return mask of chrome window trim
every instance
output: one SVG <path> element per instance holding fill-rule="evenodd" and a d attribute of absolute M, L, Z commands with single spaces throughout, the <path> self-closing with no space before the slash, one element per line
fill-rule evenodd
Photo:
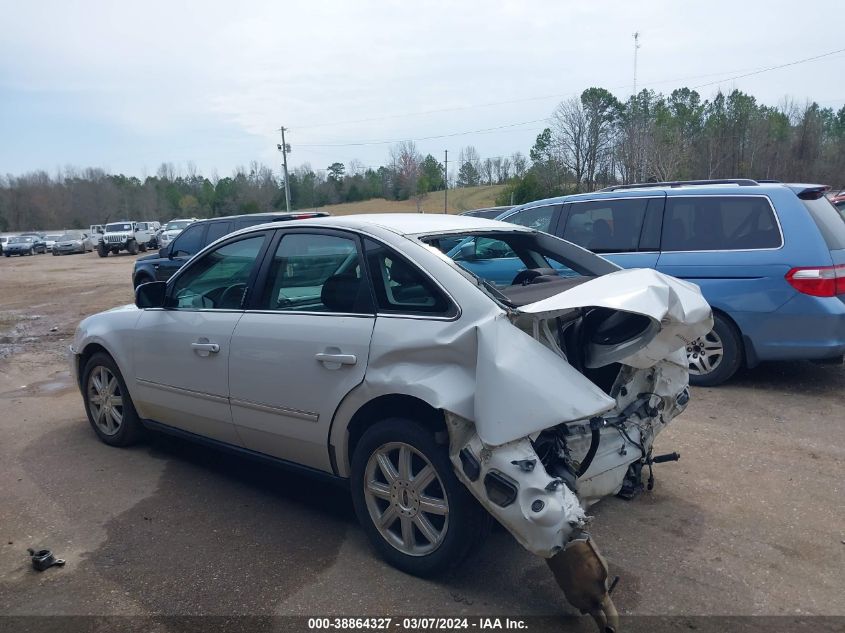
<path fill-rule="evenodd" d="M 660 254 L 689 253 L 731 253 L 776 251 L 785 249 L 785 238 L 777 211 L 769 196 L 764 194 L 735 194 L 702 195 L 690 194 L 667 196 L 667 206 L 669 199 L 675 198 L 762 198 L 766 200 L 773 215 L 779 232 L 781 244 L 777 247 L 756 248 L 748 249 L 721 249 L 699 250 L 661 250 Z M 666 210 L 664 207 L 664 221 L 666 217 Z M 662 231 L 661 233 L 661 243 L 662 241 Z"/>
<path fill-rule="evenodd" d="M 335 312 L 310 311 L 306 310 L 299 311 L 297 310 L 281 310 L 259 309 L 252 309 L 250 310 L 244 310 L 244 314 L 256 314 L 279 315 L 297 315 L 346 317 L 365 318 L 376 319 L 376 313 L 357 313 Z"/>

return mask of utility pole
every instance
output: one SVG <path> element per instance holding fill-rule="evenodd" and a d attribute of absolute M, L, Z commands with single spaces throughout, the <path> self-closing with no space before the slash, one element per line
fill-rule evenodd
<path fill-rule="evenodd" d="M 448 196 L 448 150 L 445 150 L 444 173 L 444 214 L 448 214 L 448 208 L 447 204 Z"/>
<path fill-rule="evenodd" d="M 637 94 L 637 73 L 638 51 L 640 47 L 639 40 L 639 32 L 633 33 L 634 45 L 634 58 L 633 81 L 633 95 L 636 96 Z"/>
<path fill-rule="evenodd" d="M 276 147 L 283 153 L 283 171 L 285 194 L 286 208 L 287 212 L 291 212 L 289 181 L 287 163 L 287 154 L 290 150 L 290 146 L 286 144 L 285 137 L 286 128 L 283 126 L 280 128 L 282 143 Z"/>

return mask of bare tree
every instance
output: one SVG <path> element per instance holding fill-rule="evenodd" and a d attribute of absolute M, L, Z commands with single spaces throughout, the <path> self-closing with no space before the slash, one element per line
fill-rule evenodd
<path fill-rule="evenodd" d="M 588 152 L 588 135 L 589 129 L 588 118 L 580 99 L 575 96 L 560 103 L 552 115 L 552 123 L 555 143 L 559 149 L 560 157 L 565 167 L 571 172 L 577 187 L 583 182 L 587 168 Z"/>
<path fill-rule="evenodd" d="M 511 157 L 511 161 L 513 168 L 514 177 L 520 178 L 524 177 L 528 166 L 526 157 L 520 152 L 515 152 Z"/>

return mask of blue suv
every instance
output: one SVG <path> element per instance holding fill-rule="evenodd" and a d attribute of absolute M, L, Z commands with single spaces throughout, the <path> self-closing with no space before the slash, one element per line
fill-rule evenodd
<path fill-rule="evenodd" d="M 691 383 L 710 387 L 728 380 L 742 364 L 752 368 L 762 361 L 808 359 L 841 362 L 845 348 L 845 221 L 825 196 L 828 186 L 739 179 L 638 184 L 612 187 L 600 191 L 532 202 L 503 213 L 498 219 L 548 232 L 606 257 L 623 268 L 649 267 L 697 284 L 713 308 L 715 323 L 712 332 L 687 346 Z M 495 283 L 511 284 L 519 273 L 519 261 L 504 253 L 484 254 L 481 244 L 476 252 L 465 244 L 456 246 L 452 256 L 468 269 Z M 549 275 L 539 275 L 535 278 L 539 283 Z M 520 276 L 529 284 L 533 276 Z"/>

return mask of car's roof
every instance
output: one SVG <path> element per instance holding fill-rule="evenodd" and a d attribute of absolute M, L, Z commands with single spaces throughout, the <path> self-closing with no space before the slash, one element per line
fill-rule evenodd
<path fill-rule="evenodd" d="M 640 186 L 635 185 L 584 193 L 567 195 L 530 202 L 515 208 L 514 211 L 535 206 L 542 206 L 550 204 L 612 198 L 652 197 L 656 195 L 677 196 L 687 196 L 693 193 L 697 195 L 763 195 L 788 188 L 798 196 L 802 191 L 827 189 L 826 185 L 803 183 L 761 182 L 745 181 L 751 184 L 742 184 L 715 181 L 701 184 L 644 183 Z"/>
<path fill-rule="evenodd" d="M 498 221 L 461 215 L 404 213 L 376 213 L 326 217 L 303 220 L 302 223 L 310 225 L 321 225 L 363 230 L 372 227 L 379 227 L 403 235 L 413 235 L 463 230 L 504 229 L 512 230 L 524 228 Z"/>

